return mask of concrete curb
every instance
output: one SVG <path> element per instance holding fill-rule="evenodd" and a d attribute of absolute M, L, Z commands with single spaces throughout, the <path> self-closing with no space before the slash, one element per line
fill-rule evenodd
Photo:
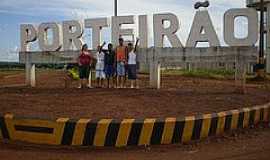
<path fill-rule="evenodd" d="M 181 118 L 148 119 L 122 119 L 124 120 L 106 119 L 97 120 L 85 119 L 74 120 L 67 118 L 59 118 L 55 120 L 46 120 L 14 117 L 12 114 L 7 114 L 3 116 L 0 116 L 0 139 L 3 139 L 13 141 L 19 141 L 36 144 L 75 146 L 93 146 L 98 147 L 111 146 L 118 147 L 133 146 L 182 143 L 187 143 L 194 140 L 198 140 L 212 136 L 222 135 L 223 133 L 239 129 L 246 128 L 266 122 L 270 122 L 270 103 L 261 106 L 257 106 L 250 108 L 245 108 L 238 110 L 233 110 L 210 114 L 206 114 Z"/>

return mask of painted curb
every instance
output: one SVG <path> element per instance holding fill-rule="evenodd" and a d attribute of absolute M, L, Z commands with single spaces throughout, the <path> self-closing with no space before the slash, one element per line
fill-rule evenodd
<path fill-rule="evenodd" d="M 20 141 L 35 144 L 74 146 L 92 146 L 97 147 L 112 146 L 117 147 L 134 146 L 151 145 L 164 144 L 187 143 L 194 140 L 198 140 L 213 136 L 221 135 L 225 132 L 251 127 L 260 123 L 270 122 L 270 103 L 265 105 L 249 108 L 245 108 L 238 110 L 232 110 L 223 112 L 178 118 L 150 119 L 122 119 L 124 120 L 106 119 L 95 120 L 87 119 L 81 119 L 75 120 L 67 118 L 59 118 L 55 120 L 46 120 L 14 117 L 12 114 L 7 114 L 3 116 L 0 116 L 0 139 L 2 139 L 13 141 Z"/>

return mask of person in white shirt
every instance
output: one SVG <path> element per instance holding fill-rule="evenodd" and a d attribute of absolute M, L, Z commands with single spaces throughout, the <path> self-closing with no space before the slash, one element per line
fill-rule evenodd
<path fill-rule="evenodd" d="M 131 82 L 131 87 L 129 88 L 134 88 L 134 82 L 136 86 L 136 88 L 139 88 L 137 75 L 137 54 L 136 56 L 137 46 L 139 41 L 138 37 L 136 41 L 135 48 L 132 43 L 129 43 L 128 46 L 128 78 Z"/>
<path fill-rule="evenodd" d="M 102 88 L 103 84 L 103 80 L 106 78 L 104 68 L 105 70 L 104 58 L 105 60 L 105 55 L 103 51 L 102 50 L 102 49 L 106 43 L 105 42 L 101 45 L 103 46 L 98 46 L 97 49 L 98 52 L 96 54 L 96 61 L 97 59 L 96 68 L 96 74 L 97 84 L 97 88 Z"/>

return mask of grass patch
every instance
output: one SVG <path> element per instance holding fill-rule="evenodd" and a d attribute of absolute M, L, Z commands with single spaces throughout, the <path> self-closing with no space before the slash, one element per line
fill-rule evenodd
<path fill-rule="evenodd" d="M 270 81 L 270 76 L 268 73 L 265 77 L 265 78 L 256 77 L 256 75 L 251 76 L 247 77 L 247 81 L 250 82 L 257 82 L 266 83 L 264 82 L 269 83 Z"/>
<path fill-rule="evenodd" d="M 24 71 L 24 69 L 16 68 L 0 68 L 0 72 L 13 72 L 20 71 Z"/>
<path fill-rule="evenodd" d="M 0 68 L 0 77 L 2 77 L 12 75 L 23 73 L 24 73 L 24 70 L 22 69 L 6 69 L 2 68 L 1 70 Z"/>
<path fill-rule="evenodd" d="M 230 79 L 234 77 L 234 71 L 230 70 L 224 70 L 220 69 L 216 70 L 203 69 L 191 70 L 185 70 L 179 69 L 181 70 L 174 69 L 170 69 L 168 70 L 164 70 L 163 69 L 162 74 L 167 75 L 178 75 L 190 77 L 210 78 L 213 79 Z"/>

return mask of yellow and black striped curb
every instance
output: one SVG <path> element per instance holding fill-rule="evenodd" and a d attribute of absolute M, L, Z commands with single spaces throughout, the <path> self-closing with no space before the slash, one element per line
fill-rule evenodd
<path fill-rule="evenodd" d="M 109 119 L 94 120 L 88 119 L 83 119 L 75 120 L 67 118 L 61 118 L 54 120 L 44 120 L 24 118 L 16 118 L 11 113 L 0 117 L 0 139 L 4 139 L 14 141 L 19 141 L 37 144 L 58 145 L 85 146 L 95 146 L 99 147 L 106 146 L 113 146 L 118 147 L 147 145 L 164 144 L 187 143 L 193 140 L 197 140 L 212 136 L 221 135 L 225 132 L 248 127 L 256 125 L 263 122 L 270 122 L 270 103 L 262 106 L 258 106 L 251 108 L 247 108 L 211 114 L 206 114 L 181 118 L 148 119 L 125 119 L 121 120 Z"/>

